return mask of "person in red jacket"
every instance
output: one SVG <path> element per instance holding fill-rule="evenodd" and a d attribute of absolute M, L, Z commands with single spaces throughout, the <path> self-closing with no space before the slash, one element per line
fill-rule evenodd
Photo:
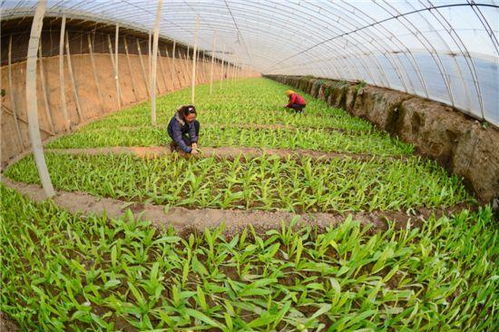
<path fill-rule="evenodd" d="M 287 90 L 285 93 L 288 97 L 289 99 L 288 104 L 283 107 L 295 109 L 294 110 L 298 113 L 302 113 L 304 108 L 306 107 L 306 103 L 303 97 L 295 92 L 291 90 Z"/>

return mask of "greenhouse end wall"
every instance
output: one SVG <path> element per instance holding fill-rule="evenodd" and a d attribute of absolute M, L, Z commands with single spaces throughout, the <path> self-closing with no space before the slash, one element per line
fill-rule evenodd
<path fill-rule="evenodd" d="M 397 91 L 351 82 L 296 76 L 268 75 L 267 77 L 282 83 L 292 86 L 323 100 L 333 107 L 343 108 L 354 115 L 368 120 L 378 127 L 407 142 L 414 144 L 418 153 L 436 160 L 450 172 L 462 178 L 469 190 L 474 192 L 479 200 L 483 203 L 493 202 L 498 203 L 499 195 L 499 151 L 497 147 L 499 140 L 499 130 L 489 124 L 480 122 L 447 105 Z"/>

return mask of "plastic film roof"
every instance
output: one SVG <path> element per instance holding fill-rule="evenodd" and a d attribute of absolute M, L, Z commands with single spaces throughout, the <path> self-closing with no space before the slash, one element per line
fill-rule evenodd
<path fill-rule="evenodd" d="M 220 57 L 222 52 L 227 60 L 255 69 L 264 74 L 308 75 L 343 80 L 363 80 L 371 84 L 403 91 L 452 105 L 475 117 L 499 125 L 499 45 L 498 41 L 499 21 L 499 1 L 456 1 L 444 0 L 380 1 L 272 0 L 163 0 L 160 35 L 192 45 L 195 38 L 196 18 L 199 19 L 199 48 L 211 51 L 214 36 L 216 40 L 214 54 Z M 158 3 L 154 0 L 48 0 L 46 15 L 85 18 L 91 20 L 113 22 L 148 31 L 152 30 Z M 3 0 L 2 5 L 2 20 L 22 16 L 32 15 L 38 2 L 33 0 Z"/>

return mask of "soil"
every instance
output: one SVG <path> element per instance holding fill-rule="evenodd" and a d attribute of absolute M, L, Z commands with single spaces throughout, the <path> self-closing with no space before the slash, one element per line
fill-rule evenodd
<path fill-rule="evenodd" d="M 58 206 L 73 213 L 105 215 L 110 218 L 117 218 L 123 216 L 128 209 L 139 219 L 151 221 L 153 225 L 160 230 L 172 225 L 181 235 L 186 236 L 194 232 L 202 232 L 206 228 L 212 228 L 224 223 L 225 227 L 224 232 L 227 237 L 231 237 L 238 233 L 251 224 L 258 233 L 262 234 L 271 229 L 280 229 L 282 223 L 289 223 L 297 217 L 296 227 L 307 226 L 316 226 L 320 231 L 330 226 L 337 225 L 345 220 L 348 215 L 362 224 L 372 226 L 372 232 L 387 230 L 387 220 L 394 221 L 397 228 L 405 228 L 409 223 L 414 226 L 420 226 L 429 215 L 433 214 L 437 216 L 449 215 L 469 206 L 462 204 L 446 208 L 415 210 L 411 215 L 398 211 L 384 211 L 362 212 L 342 214 L 338 213 L 312 213 L 298 214 L 281 211 L 270 212 L 266 211 L 207 209 L 188 209 L 180 207 L 169 208 L 164 206 L 148 204 L 126 202 L 115 199 L 94 197 L 86 193 L 76 192 L 57 191 L 56 196 L 52 199 Z M 36 201 L 41 201 L 47 199 L 40 185 L 19 183 L 3 177 L 3 183 Z"/>
<path fill-rule="evenodd" d="M 0 331 L 3 332 L 15 332 L 19 331 L 17 324 L 4 313 L 0 311 Z"/>
<path fill-rule="evenodd" d="M 212 157 L 231 158 L 243 155 L 252 157 L 259 156 L 263 154 L 274 155 L 282 158 L 291 157 L 307 156 L 316 159 L 322 159 L 326 160 L 340 158 L 348 158 L 366 161 L 374 159 L 404 160 L 409 158 L 403 155 L 397 156 L 383 156 L 367 154 L 351 153 L 339 153 L 333 152 L 327 153 L 319 151 L 300 149 L 273 149 L 261 148 L 239 147 L 222 147 L 216 148 L 202 147 L 200 156 Z M 134 154 L 140 157 L 149 157 L 165 155 L 172 153 L 169 148 L 158 146 L 150 147 L 113 147 L 93 148 L 71 149 L 47 149 L 46 152 L 52 152 L 70 154 L 85 154 L 89 155 L 110 154 L 120 154 L 129 153 Z"/>

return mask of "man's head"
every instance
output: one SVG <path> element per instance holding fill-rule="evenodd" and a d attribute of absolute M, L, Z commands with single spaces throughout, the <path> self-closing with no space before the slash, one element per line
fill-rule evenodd
<path fill-rule="evenodd" d="M 285 91 L 285 93 L 288 97 L 295 93 L 293 90 L 289 90 Z"/>
<path fill-rule="evenodd" d="M 183 105 L 185 106 L 181 106 L 178 110 L 183 117 L 186 122 L 190 123 L 196 119 L 197 113 L 195 107 L 192 105 Z"/>

